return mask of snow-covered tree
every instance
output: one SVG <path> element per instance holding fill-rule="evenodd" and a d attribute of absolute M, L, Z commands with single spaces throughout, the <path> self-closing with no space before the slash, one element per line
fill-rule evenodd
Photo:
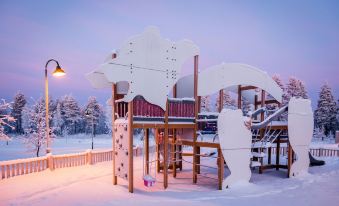
<path fill-rule="evenodd" d="M 108 129 L 108 132 L 111 133 L 112 131 L 112 106 L 108 100 L 106 104 L 105 117 L 105 121 L 106 119 L 105 123 Z"/>
<path fill-rule="evenodd" d="M 26 103 L 26 99 L 24 95 L 20 92 L 18 92 L 14 97 L 14 101 L 12 107 L 12 115 L 16 120 L 15 125 L 15 129 L 16 133 L 22 134 L 23 133 L 22 124 L 22 111 Z"/>
<path fill-rule="evenodd" d="M 236 108 L 236 104 L 234 98 L 233 100 L 229 92 L 230 91 L 224 90 L 223 90 L 223 105 L 222 109 L 223 108 L 235 109 Z M 218 98 L 216 102 L 216 108 L 218 111 L 219 107 L 219 100 L 220 96 L 218 94 Z"/>
<path fill-rule="evenodd" d="M 76 100 L 70 95 L 65 95 L 62 99 L 62 116 L 64 121 L 65 127 L 66 131 L 67 129 L 68 134 L 76 134 L 78 131 L 80 126 L 81 116 L 81 111 L 79 106 Z"/>
<path fill-rule="evenodd" d="M 99 123 L 99 118 L 102 114 L 103 113 L 101 105 L 98 103 L 95 97 L 92 96 L 88 98 L 88 101 L 83 111 L 86 114 L 84 115 L 86 126 L 86 131 L 94 131 L 94 137 L 96 133 L 96 129 Z"/>
<path fill-rule="evenodd" d="M 307 90 L 306 92 L 305 84 L 300 80 L 299 80 L 295 77 L 290 77 L 287 85 L 286 92 L 286 97 L 287 103 L 293 97 L 297 97 L 307 99 L 308 97 Z"/>
<path fill-rule="evenodd" d="M 211 107 L 210 96 L 201 96 L 201 112 L 209 112 L 211 111 Z"/>
<path fill-rule="evenodd" d="M 39 100 L 33 102 L 32 106 L 26 105 L 23 111 L 23 125 L 25 133 L 25 137 L 24 141 L 27 146 L 33 151 L 35 152 L 37 157 L 40 155 L 41 148 L 46 144 L 46 118 L 45 120 L 46 115 L 45 100 L 41 98 L 37 99 Z M 51 134 L 50 138 L 53 138 L 53 128 L 50 128 Z M 51 114 L 49 114 L 49 121 L 51 118 Z"/>
<path fill-rule="evenodd" d="M 242 104 L 241 104 L 244 117 L 245 116 L 247 116 L 249 112 L 253 110 L 253 108 L 249 101 L 244 98 L 242 98 Z"/>
<path fill-rule="evenodd" d="M 330 131 L 334 133 L 337 125 L 337 107 L 336 102 L 333 97 L 331 89 L 327 83 L 321 87 L 321 92 L 320 90 L 319 97 L 317 107 L 314 114 L 316 127 L 317 127 L 324 130 L 325 135 L 329 135 Z"/>
<path fill-rule="evenodd" d="M 61 102 L 57 101 L 56 106 L 55 112 L 53 116 L 53 126 L 55 129 L 55 133 L 58 135 L 63 135 L 63 131 L 64 119 L 63 119 L 61 107 L 62 107 Z"/>
<path fill-rule="evenodd" d="M 5 127 L 9 127 L 13 129 L 14 129 L 14 126 L 11 125 L 11 123 L 15 122 L 15 118 L 10 115 L 8 111 L 11 107 L 10 103 L 6 103 L 6 101 L 2 99 L 0 102 L 0 141 L 9 141 L 10 139 L 10 138 L 5 132 Z"/>

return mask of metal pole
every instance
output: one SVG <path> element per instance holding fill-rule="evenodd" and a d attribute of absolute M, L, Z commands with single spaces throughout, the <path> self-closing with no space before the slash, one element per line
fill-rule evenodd
<path fill-rule="evenodd" d="M 46 115 L 45 119 L 46 125 L 46 153 L 50 153 L 51 152 L 50 143 L 49 120 L 49 105 L 48 88 L 48 83 L 47 70 L 47 66 L 46 64 L 45 71 L 45 99 Z"/>

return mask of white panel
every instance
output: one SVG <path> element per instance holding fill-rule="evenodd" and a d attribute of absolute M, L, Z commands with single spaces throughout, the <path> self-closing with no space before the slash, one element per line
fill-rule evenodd
<path fill-rule="evenodd" d="M 123 81 L 127 81 L 129 84 L 129 89 L 127 94 L 123 100 L 127 102 L 131 101 L 136 95 L 142 95 L 147 101 L 160 106 L 165 110 L 165 106 L 168 94 L 180 77 L 181 70 L 182 66 L 187 59 L 199 54 L 199 48 L 189 40 L 182 40 L 178 42 L 172 42 L 167 39 L 162 38 L 157 28 L 153 27 L 149 27 L 140 35 L 135 36 L 126 41 L 118 51 L 117 49 L 117 57 L 101 65 L 96 71 L 104 74 L 108 82 L 113 83 Z M 87 77 L 95 87 L 99 87 L 101 83 L 94 77 L 90 77 L 94 75 L 92 71 Z"/>
<path fill-rule="evenodd" d="M 251 147 L 252 135 L 251 133 L 244 124 L 244 118 L 241 110 L 237 110 L 223 109 L 218 117 L 218 132 L 220 144 L 224 158 L 229 168 L 231 173 L 223 182 L 223 188 L 231 187 L 234 184 L 241 182 L 249 182 L 251 175 L 250 165 L 251 151 Z"/>
<path fill-rule="evenodd" d="M 189 97 L 193 97 L 194 99 L 194 80 L 193 75 L 189 75 L 182 78 L 181 77 L 177 83 L 177 97 L 180 98 Z"/>
<path fill-rule="evenodd" d="M 281 102 L 282 98 L 282 91 L 276 83 L 267 73 L 263 71 L 248 65 L 236 63 L 224 63 L 219 65 L 213 66 L 199 73 L 198 88 L 198 96 L 204 96 L 209 95 L 217 92 L 221 89 L 235 86 L 236 85 L 249 85 L 257 87 L 262 89 L 266 91 L 274 97 L 277 101 Z"/>
<path fill-rule="evenodd" d="M 314 126 L 313 114 L 311 106 L 311 101 L 307 99 L 300 99 L 292 98 L 289 103 L 288 114 L 288 130 L 289 140 L 292 147 L 297 156 L 297 160 L 292 164 L 290 171 L 290 176 L 296 176 L 302 173 L 307 173 L 309 165 L 309 147 L 312 137 Z"/>

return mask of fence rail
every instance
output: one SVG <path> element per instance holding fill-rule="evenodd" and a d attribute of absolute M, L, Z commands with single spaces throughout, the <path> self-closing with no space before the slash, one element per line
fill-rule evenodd
<path fill-rule="evenodd" d="M 338 149 L 334 149 L 316 148 L 310 148 L 310 152 L 312 156 L 319 157 L 339 157 L 339 147 Z M 288 148 L 286 147 L 281 147 L 280 150 L 280 154 L 284 156 L 286 156 L 288 152 Z M 274 154 L 276 153 L 276 147 L 272 147 L 271 149 Z"/>

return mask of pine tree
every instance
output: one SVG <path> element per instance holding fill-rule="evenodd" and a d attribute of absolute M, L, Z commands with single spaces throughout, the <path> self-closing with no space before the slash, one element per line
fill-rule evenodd
<path fill-rule="evenodd" d="M 103 112 L 101 106 L 97 101 L 95 97 L 91 96 L 93 97 L 89 97 L 88 100 L 87 104 L 84 108 L 85 115 L 86 131 L 94 131 L 94 137 L 96 133 L 96 129 L 99 123 L 99 118 L 102 114 Z"/>
<path fill-rule="evenodd" d="M 18 92 L 14 97 L 14 102 L 12 108 L 12 116 L 16 119 L 15 126 L 16 133 L 21 134 L 23 133 L 22 124 L 22 111 L 26 103 L 26 99 L 24 95 L 22 93 Z"/>
<path fill-rule="evenodd" d="M 8 127 L 14 129 L 14 127 L 11 123 L 15 122 L 15 118 L 10 115 L 8 111 L 11 107 L 9 103 L 6 103 L 6 101 L 2 99 L 0 102 L 0 141 L 9 141 L 11 138 L 7 135 L 5 131 L 5 127 Z"/>
<path fill-rule="evenodd" d="M 201 99 L 201 111 L 204 112 L 210 112 L 211 110 L 210 96 L 202 96 Z"/>
<path fill-rule="evenodd" d="M 286 96 L 287 104 L 291 98 L 294 97 L 307 99 L 308 97 L 308 96 L 304 83 L 300 80 L 299 80 L 295 77 L 290 77 L 287 85 L 286 94 L 287 98 Z"/>
<path fill-rule="evenodd" d="M 337 106 L 335 101 L 333 97 L 331 89 L 327 83 L 321 87 L 321 92 L 320 90 L 319 97 L 317 107 L 314 114 L 316 127 L 317 127 L 324 130 L 325 135 L 329 135 L 331 131 L 332 132 L 334 133 L 336 128 L 337 121 L 336 116 L 337 118 Z"/>
<path fill-rule="evenodd" d="M 62 116 L 64 120 L 65 128 L 67 130 L 68 134 L 75 134 L 78 132 L 81 120 L 81 111 L 79 106 L 76 100 L 70 95 L 65 95 L 62 100 Z"/>

